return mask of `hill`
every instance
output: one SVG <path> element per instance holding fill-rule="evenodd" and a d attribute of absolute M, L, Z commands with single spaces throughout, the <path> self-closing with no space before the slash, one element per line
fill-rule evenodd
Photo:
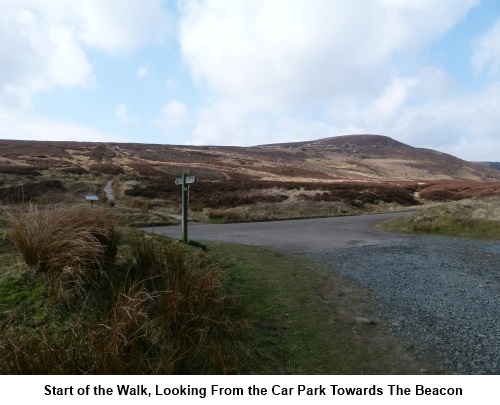
<path fill-rule="evenodd" d="M 498 170 L 500 170 L 500 162 L 480 162 L 480 164 L 484 165 L 491 168 Z"/>
<path fill-rule="evenodd" d="M 308 203 L 319 202 L 341 202 L 354 207 L 392 203 L 408 206 L 417 204 L 423 200 L 454 200 L 467 197 L 496 194 L 500 191 L 500 172 L 484 165 L 465 161 L 441 152 L 410 146 L 385 136 L 375 135 L 349 135 L 302 142 L 262 145 L 250 147 L 160 145 L 153 144 L 28 141 L 0 140 L 0 201 L 9 202 L 20 196 L 19 185 L 23 187 L 23 198 L 38 198 L 45 193 L 57 196 L 64 192 L 80 197 L 86 193 L 102 192 L 105 182 L 114 177 L 120 179 L 119 194 L 126 198 L 146 198 L 158 206 L 176 206 L 180 201 L 179 191 L 173 180 L 184 172 L 197 176 L 197 181 L 192 192 L 194 210 L 234 208 L 262 203 L 274 204 L 296 202 Z"/>
<path fill-rule="evenodd" d="M 415 148 L 385 136 L 373 135 L 350 135 L 303 142 L 277 144 L 249 147 L 183 146 L 143 144 L 134 144 L 25 141 L 0 140 L 0 166 L 4 169 L 9 166 L 11 171 L 17 169 L 24 172 L 54 169 L 64 173 L 128 174 L 134 176 L 156 176 L 164 173 L 176 176 L 185 171 L 215 180 L 229 179 L 234 174 L 262 180 L 311 181 L 366 180 L 470 180 L 481 181 L 500 180 L 500 173 L 483 165 L 465 161 L 443 153 L 427 149 Z"/>

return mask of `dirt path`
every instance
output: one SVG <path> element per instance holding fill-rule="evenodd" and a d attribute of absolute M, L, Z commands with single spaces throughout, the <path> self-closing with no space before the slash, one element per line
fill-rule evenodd
<path fill-rule="evenodd" d="M 109 201 L 113 201 L 114 203 L 114 197 L 112 183 L 114 182 L 111 180 L 109 180 L 104 188 L 104 192 L 108 200 Z"/>

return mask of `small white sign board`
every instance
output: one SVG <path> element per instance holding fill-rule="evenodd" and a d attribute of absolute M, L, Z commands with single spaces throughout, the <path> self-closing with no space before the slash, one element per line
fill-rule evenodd
<path fill-rule="evenodd" d="M 186 184 L 192 184 L 194 183 L 196 179 L 195 176 L 186 176 L 185 181 Z M 177 185 L 181 185 L 182 183 L 182 178 L 176 178 L 175 180 L 175 184 Z"/>
<path fill-rule="evenodd" d="M 91 201 L 97 201 L 99 200 L 98 196 L 92 195 L 89 195 L 85 196 L 86 200 Z"/>

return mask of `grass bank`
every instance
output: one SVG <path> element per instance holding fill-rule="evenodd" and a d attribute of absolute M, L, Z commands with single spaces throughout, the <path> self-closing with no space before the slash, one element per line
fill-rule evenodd
<path fill-rule="evenodd" d="M 423 209 L 407 217 L 396 218 L 377 224 L 376 227 L 390 232 L 437 235 L 470 238 L 488 240 L 500 240 L 500 197 L 490 197 L 479 200 L 473 199 L 447 203 L 437 205 Z"/>

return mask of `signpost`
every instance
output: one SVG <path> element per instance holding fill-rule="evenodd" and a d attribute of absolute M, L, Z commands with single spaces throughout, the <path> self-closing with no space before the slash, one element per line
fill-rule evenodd
<path fill-rule="evenodd" d="M 182 175 L 185 176 L 185 183 L 188 184 L 193 184 L 195 181 L 195 176 L 192 176 Z M 181 185 L 182 183 L 182 178 L 176 178 L 175 180 L 175 184 L 177 185 Z"/>
<path fill-rule="evenodd" d="M 93 206 L 94 202 L 94 201 L 98 201 L 99 200 L 98 196 L 92 195 L 86 195 L 85 197 L 87 201 L 90 201 L 92 206 Z"/>
<path fill-rule="evenodd" d="M 188 220 L 189 198 L 189 184 L 193 184 L 196 180 L 195 176 L 189 176 L 183 173 L 181 178 L 175 178 L 175 185 L 182 185 L 182 240 L 184 243 L 188 243 Z"/>

